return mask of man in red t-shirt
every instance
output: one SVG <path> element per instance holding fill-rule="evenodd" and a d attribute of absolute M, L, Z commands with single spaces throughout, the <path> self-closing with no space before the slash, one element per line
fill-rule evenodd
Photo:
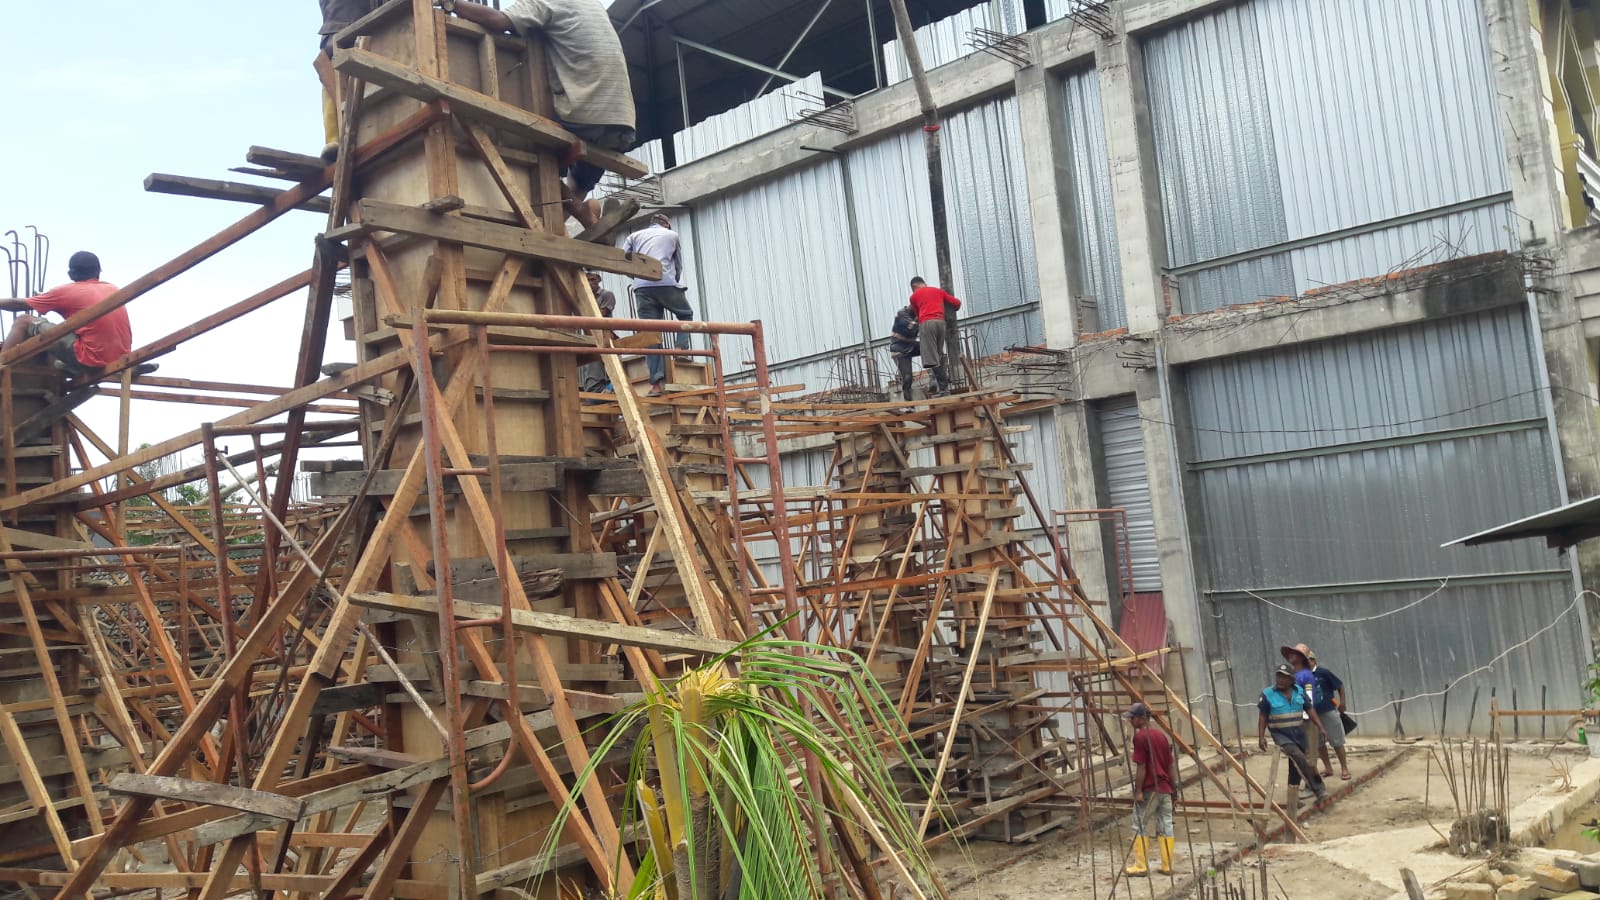
<path fill-rule="evenodd" d="M 1138 767 L 1133 785 L 1134 813 L 1133 826 L 1135 834 L 1130 863 L 1124 873 L 1131 876 L 1148 876 L 1148 856 L 1149 840 L 1147 829 L 1151 818 L 1155 822 L 1161 860 L 1159 873 L 1172 874 L 1173 838 L 1173 804 L 1175 767 L 1170 741 L 1161 730 L 1151 725 L 1149 708 L 1143 703 L 1134 703 L 1124 715 L 1135 730 L 1132 743 L 1132 760 Z"/>
<path fill-rule="evenodd" d="M 935 382 L 936 394 L 948 393 L 949 381 L 946 369 L 945 350 L 947 330 L 945 315 L 946 304 L 955 309 L 960 309 L 961 301 L 940 288 L 928 286 L 919 275 L 911 280 L 912 293 L 910 299 L 910 305 L 916 312 L 923 364 L 932 374 Z"/>
<path fill-rule="evenodd" d="M 127 310 L 119 307 L 83 325 L 75 332 L 68 332 L 46 350 L 54 364 L 76 379 L 86 378 L 131 350 L 131 328 Z M 80 250 L 70 258 L 68 272 L 71 282 L 27 299 L 0 300 L 0 311 L 55 313 L 67 318 L 98 303 L 118 290 L 116 286 L 99 280 L 100 262 L 95 254 Z M 18 317 L 0 349 L 6 351 L 32 337 L 52 329 L 55 324 L 40 316 L 25 315 Z"/>

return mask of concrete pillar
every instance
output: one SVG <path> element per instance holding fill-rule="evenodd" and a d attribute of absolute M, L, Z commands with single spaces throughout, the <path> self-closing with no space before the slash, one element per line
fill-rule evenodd
<path fill-rule="evenodd" d="M 1120 258 L 1129 331 L 1134 334 L 1158 331 L 1165 314 L 1160 270 L 1165 264 L 1165 239 L 1141 52 L 1136 39 L 1119 30 L 1116 37 L 1102 44 L 1096 54 Z"/>
<path fill-rule="evenodd" d="M 1083 295 L 1075 242 L 1068 240 L 1068 229 L 1076 226 L 1071 210 L 1072 182 L 1067 162 L 1069 155 L 1065 123 L 1065 104 L 1060 80 L 1037 64 L 1018 70 L 1015 80 L 1028 199 L 1040 288 L 1041 315 L 1046 346 L 1065 350 L 1077 341 L 1075 298 Z M 1037 35 L 1029 36 L 1034 60 L 1041 58 Z"/>
<path fill-rule="evenodd" d="M 1177 681 L 1177 673 L 1170 670 L 1179 665 L 1187 675 L 1187 690 L 1191 697 L 1209 691 L 1209 671 L 1206 667 L 1202 610 L 1205 606 L 1200 595 L 1190 545 L 1181 462 L 1173 425 L 1175 417 L 1169 391 L 1163 391 L 1162 378 L 1167 374 L 1160 367 L 1141 370 L 1136 381 L 1136 399 L 1142 422 L 1142 434 L 1166 614 L 1183 660 L 1170 659 L 1168 681 Z"/>
<path fill-rule="evenodd" d="M 1484 0 L 1495 92 L 1501 111 L 1502 133 L 1507 152 L 1510 178 L 1522 244 L 1554 240 L 1568 226 L 1559 168 L 1559 152 L 1554 127 L 1552 97 L 1542 45 L 1526 0 Z"/>
<path fill-rule="evenodd" d="M 1076 401 L 1061 404 L 1056 409 L 1057 443 L 1066 495 L 1064 499 L 1069 509 L 1090 509 L 1104 507 L 1104 501 L 1098 487 L 1100 480 L 1095 460 L 1099 457 L 1100 443 L 1088 404 Z M 1106 615 L 1113 592 L 1108 576 L 1108 565 L 1104 542 L 1104 530 L 1097 524 L 1085 522 L 1070 526 L 1064 538 L 1070 549 L 1073 566 L 1085 595 L 1092 601 L 1108 602 L 1108 606 L 1097 610 L 1102 616 Z"/>
<path fill-rule="evenodd" d="M 1528 250 L 1549 252 L 1556 258 L 1553 276 L 1540 279 L 1531 297 L 1548 380 L 1549 417 L 1566 499 L 1577 500 L 1600 494 L 1600 434 L 1595 427 L 1596 404 L 1590 389 L 1590 366 L 1574 271 L 1584 265 L 1579 245 L 1591 241 L 1584 232 L 1569 232 L 1552 101 L 1542 43 L 1526 0 L 1484 0 L 1495 90 L 1501 110 L 1509 173 L 1521 242 Z M 1580 583 L 1591 590 L 1600 588 L 1600 547 L 1589 541 L 1576 549 Z M 1586 608 L 1592 646 L 1600 648 L 1600 603 L 1590 600 Z"/>

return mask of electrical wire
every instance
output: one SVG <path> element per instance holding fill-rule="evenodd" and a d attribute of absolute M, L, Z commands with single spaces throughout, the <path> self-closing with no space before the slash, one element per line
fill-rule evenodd
<path fill-rule="evenodd" d="M 1258 595 L 1247 589 L 1241 589 L 1247 595 L 1267 605 L 1290 614 L 1300 616 L 1322 622 L 1334 624 L 1355 624 L 1378 620 L 1407 611 L 1441 594 L 1448 587 L 1449 577 L 1442 581 L 1437 589 L 1423 597 L 1404 606 L 1376 615 L 1351 619 L 1340 619 L 1323 617 L 1297 610 L 1274 602 Z M 1213 618 L 1222 618 L 1221 614 L 1213 614 Z"/>
<path fill-rule="evenodd" d="M 1351 716 L 1369 715 L 1387 711 L 1402 702 L 1442 697 L 1462 681 L 1479 674 L 1494 671 L 1494 666 L 1516 651 L 1522 649 L 1553 629 L 1578 608 L 1579 604 L 1587 597 L 1600 600 L 1600 594 L 1587 590 L 1582 590 L 1576 594 L 1571 603 L 1546 624 L 1518 643 L 1508 646 L 1487 662 L 1460 675 L 1440 690 L 1409 695 L 1399 700 L 1392 700 L 1373 708 L 1359 711 L 1342 711 Z M 1206 700 L 1238 709 L 1252 708 L 1257 705 L 1255 701 L 1240 703 L 1223 700 L 1211 691 L 1190 699 L 1191 706 Z"/>

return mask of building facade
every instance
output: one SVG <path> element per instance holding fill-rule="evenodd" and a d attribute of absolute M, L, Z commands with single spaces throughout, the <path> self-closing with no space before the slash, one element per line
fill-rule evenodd
<path fill-rule="evenodd" d="M 971 48 L 1023 27 L 1022 3 L 997 0 L 921 30 L 942 133 L 955 282 L 969 348 L 989 378 L 1016 385 L 1041 402 L 1021 418 L 1033 485 L 1051 510 L 1124 508 L 1126 528 L 1086 521 L 1066 528 L 1086 588 L 1118 609 L 1129 594 L 1160 603 L 1189 694 L 1223 727 L 1249 723 L 1282 644 L 1308 642 L 1350 685 L 1352 706 L 1369 732 L 1486 733 L 1489 707 L 1569 707 L 1578 702 L 1599 608 L 1580 590 L 1600 584 L 1593 550 L 1563 556 L 1535 542 L 1443 549 L 1451 539 L 1598 492 L 1595 337 L 1600 337 L 1600 236 L 1590 226 L 1600 72 L 1594 14 L 1585 0 L 1124 0 L 1083 15 L 1069 2 L 1043 4 L 1046 19 L 1000 53 Z M 888 371 L 885 338 L 910 276 L 936 272 L 917 97 L 891 44 L 882 57 L 888 85 L 849 102 L 850 130 L 806 120 L 776 128 L 695 125 L 660 184 L 690 246 L 690 291 L 704 318 L 765 322 L 775 382 L 819 391 L 857 385 L 863 372 Z M 801 483 L 824 449 L 795 447 L 785 468 Z"/>

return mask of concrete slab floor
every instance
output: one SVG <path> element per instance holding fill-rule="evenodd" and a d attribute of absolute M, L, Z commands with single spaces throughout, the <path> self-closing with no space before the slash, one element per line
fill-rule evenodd
<path fill-rule="evenodd" d="M 1306 815 L 1302 825 L 1313 844 L 1270 843 L 1264 855 L 1274 898 L 1322 900 L 1405 900 L 1399 869 L 1412 868 L 1426 888 L 1480 864 L 1443 850 L 1443 839 L 1456 815 L 1449 789 L 1429 751 L 1437 742 L 1397 745 L 1387 739 L 1352 739 L 1349 751 L 1355 785 L 1342 797 L 1337 775 L 1329 782 L 1336 796 L 1329 808 Z M 1234 885 L 1247 875 L 1258 878 L 1260 857 L 1250 853 L 1227 869 L 1221 866 L 1251 844 L 1249 824 L 1225 815 L 1179 817 L 1174 877 L 1117 880 L 1113 893 L 1113 873 L 1123 862 L 1131 833 L 1124 818 L 1085 837 L 1067 828 L 1045 835 L 1034 845 L 971 844 L 964 853 L 945 848 L 935 856 L 954 896 L 963 900 L 1044 900 L 1048 898 L 1174 898 L 1192 895 L 1196 882 L 1212 865 L 1222 869 L 1218 877 Z M 1530 845 L 1548 841 L 1562 823 L 1600 799 L 1600 759 L 1590 759 L 1582 746 L 1530 743 L 1510 744 L 1509 783 L 1513 840 Z M 1245 764 L 1256 780 L 1265 782 L 1272 765 L 1270 754 L 1254 754 Z M 1286 774 L 1280 764 L 1276 796 L 1283 798 Z M 1433 888 L 1428 896 L 1441 898 L 1443 889 Z M 1206 799 L 1220 799 L 1213 787 Z"/>

